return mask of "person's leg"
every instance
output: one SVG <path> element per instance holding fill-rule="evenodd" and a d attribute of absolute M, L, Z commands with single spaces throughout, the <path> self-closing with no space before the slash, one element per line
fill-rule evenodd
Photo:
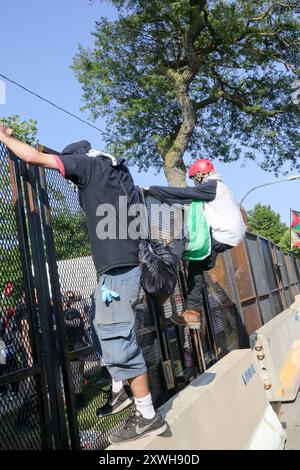
<path fill-rule="evenodd" d="M 128 381 L 132 391 L 135 398 L 141 398 L 145 396 L 150 392 L 148 382 L 148 378 L 147 373 L 146 373 L 139 376 L 128 379 Z"/>
<path fill-rule="evenodd" d="M 97 351 L 101 353 L 103 363 L 107 369 L 112 381 L 108 401 L 96 410 L 97 416 L 101 417 L 116 413 L 120 411 L 133 403 L 132 396 L 132 392 L 127 382 L 118 376 L 113 371 L 114 368 L 118 369 L 118 362 L 122 361 L 123 349 L 129 349 L 131 340 L 126 343 L 125 338 L 131 337 L 130 332 L 133 328 L 134 322 L 134 315 L 128 299 L 124 309 L 124 299 L 117 299 L 109 304 L 102 301 L 101 289 L 104 281 L 106 286 L 117 292 L 123 291 L 124 286 L 117 282 L 118 273 L 123 270 L 114 270 L 112 272 L 102 275 L 92 297 L 92 304 L 90 318 L 92 324 L 93 344 Z M 140 272 L 137 270 L 136 276 L 132 276 L 131 284 L 136 284 L 134 277 L 136 277 L 137 285 L 133 290 L 129 289 L 129 293 L 133 297 L 133 301 L 136 301 L 139 294 L 140 286 Z M 127 322 L 116 322 L 116 320 L 130 320 Z M 116 352 L 118 357 L 114 357 Z M 144 361 L 142 366 L 145 367 Z M 123 301 L 123 309 L 121 304 Z M 120 332 L 118 337 L 118 330 Z"/>
<path fill-rule="evenodd" d="M 140 268 L 132 268 L 113 270 L 105 274 L 100 281 L 100 293 L 103 285 L 109 290 L 119 293 L 119 297 L 105 304 L 102 300 L 102 296 L 96 295 L 96 311 L 97 333 L 100 340 L 105 363 L 114 381 L 128 381 L 134 397 L 137 411 L 126 423 L 122 429 L 114 433 L 110 438 L 111 443 L 118 443 L 132 440 L 146 434 L 159 434 L 165 431 L 166 425 L 162 417 L 154 412 L 151 395 L 148 385 L 147 370 L 140 346 L 138 343 L 135 328 L 135 315 L 133 309 L 139 298 L 140 284 Z M 150 418 L 146 417 L 154 415 Z"/>
<path fill-rule="evenodd" d="M 187 293 L 186 306 L 183 315 L 173 314 L 171 318 L 170 318 L 172 322 L 179 326 L 185 326 L 187 325 L 191 328 L 195 328 L 199 329 L 201 326 L 201 313 L 203 309 L 203 296 L 202 292 L 203 284 L 203 261 L 190 261 L 188 265 Z"/>
<path fill-rule="evenodd" d="M 151 419 L 155 416 L 155 412 L 149 387 L 148 382 L 148 377 L 147 373 L 142 375 L 128 380 L 133 394 L 136 407 L 137 410 L 141 413 L 144 418 Z"/>
<path fill-rule="evenodd" d="M 145 436 L 155 435 L 159 435 L 163 433 L 167 430 L 167 425 L 160 413 L 155 412 L 152 401 L 152 399 L 148 384 L 148 376 L 146 372 L 139 376 L 128 379 L 134 398 L 136 413 L 128 418 L 123 428 L 113 433 L 109 438 L 110 444 L 119 444 L 135 440 Z"/>
<path fill-rule="evenodd" d="M 203 296 L 202 292 L 203 286 L 203 273 L 215 267 L 218 254 L 232 247 L 218 242 L 212 237 L 211 244 L 211 252 L 209 256 L 200 261 L 190 261 L 188 265 L 187 293 L 186 308 L 182 316 L 172 315 L 171 320 L 179 326 L 187 326 L 190 328 L 194 328 L 201 329 L 201 337 L 205 336 L 205 322 L 203 314 Z"/>
<path fill-rule="evenodd" d="M 203 261 L 190 261 L 188 267 L 187 292 L 186 306 L 186 310 L 190 310 L 200 312 L 203 306 L 203 296 L 202 292 L 203 284 Z"/>

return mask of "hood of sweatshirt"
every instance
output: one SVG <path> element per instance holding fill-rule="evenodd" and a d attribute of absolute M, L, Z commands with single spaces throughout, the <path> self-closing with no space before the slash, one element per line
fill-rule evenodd
<path fill-rule="evenodd" d="M 126 160 L 122 158 L 117 158 L 108 153 L 98 150 L 93 149 L 89 141 L 84 140 L 72 143 L 67 146 L 62 150 L 61 155 L 79 155 L 91 157 L 95 158 L 99 156 L 106 159 L 108 163 L 109 163 L 113 166 L 118 166 L 126 162 Z"/>

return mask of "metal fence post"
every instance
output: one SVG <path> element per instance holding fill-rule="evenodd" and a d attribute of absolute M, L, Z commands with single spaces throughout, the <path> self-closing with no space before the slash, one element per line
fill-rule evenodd
<path fill-rule="evenodd" d="M 39 168 L 38 191 L 40 200 L 42 221 L 43 221 L 43 229 L 45 240 L 46 253 L 48 262 L 54 312 L 55 318 L 57 338 L 60 355 L 60 362 L 61 364 L 64 387 L 71 445 L 72 449 L 80 449 L 80 443 L 78 425 L 75 410 L 75 401 L 74 388 L 70 368 L 70 362 L 68 354 L 67 342 L 61 298 L 61 293 L 57 265 L 55 247 L 51 224 L 51 220 L 49 208 L 49 202 L 47 192 L 47 188 L 44 169 Z"/>
<path fill-rule="evenodd" d="M 31 246 L 34 270 L 34 275 L 38 297 L 38 305 L 42 338 L 44 350 L 44 358 L 46 367 L 49 399 L 53 429 L 53 436 L 56 450 L 69 449 L 69 444 L 66 421 L 64 411 L 60 370 L 53 321 L 48 279 L 45 259 L 44 246 L 36 187 L 37 169 L 31 166 L 28 168 L 22 163 L 24 180 L 26 178 L 25 191 L 25 195 L 28 211 L 28 221 Z"/>

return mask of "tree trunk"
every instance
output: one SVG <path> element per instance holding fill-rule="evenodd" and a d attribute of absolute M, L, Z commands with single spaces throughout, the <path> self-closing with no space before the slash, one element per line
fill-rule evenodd
<path fill-rule="evenodd" d="M 172 167 L 164 165 L 164 172 L 167 179 L 168 183 L 169 186 L 178 187 L 185 187 L 186 185 L 186 169 L 183 161 L 182 160 L 180 166 L 176 165 L 172 166 Z M 170 155 L 170 159 L 172 158 Z"/>
<path fill-rule="evenodd" d="M 183 46 L 187 64 L 184 69 L 180 72 L 176 69 L 171 69 L 167 70 L 167 74 L 174 82 L 177 100 L 180 106 L 182 113 L 182 123 L 179 130 L 170 146 L 164 155 L 164 169 L 166 177 L 170 186 L 186 187 L 186 168 L 183 161 L 183 157 L 195 129 L 197 116 L 197 106 L 195 102 L 189 95 L 189 90 L 190 84 L 198 72 L 200 65 L 200 61 L 195 49 L 194 42 L 204 27 L 204 23 L 201 14 L 206 4 L 206 0 L 190 0 L 190 25 L 183 39 Z"/>
<path fill-rule="evenodd" d="M 189 78 L 190 77 L 181 75 L 171 70 L 170 69 L 169 74 L 175 82 L 177 99 L 181 107 L 183 120 L 179 130 L 176 135 L 171 145 L 163 156 L 164 160 L 164 170 L 169 186 L 186 187 L 186 168 L 182 158 L 187 148 L 194 131 L 196 123 L 196 107 L 194 101 L 188 96 Z"/>

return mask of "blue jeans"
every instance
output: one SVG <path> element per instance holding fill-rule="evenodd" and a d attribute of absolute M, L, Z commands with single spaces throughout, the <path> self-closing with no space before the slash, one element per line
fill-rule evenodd
<path fill-rule="evenodd" d="M 117 381 L 125 380 L 139 376 L 145 373 L 147 369 L 145 363 L 140 346 L 138 345 L 135 328 L 135 316 L 134 307 L 138 302 L 141 283 L 141 273 L 139 265 L 134 267 L 125 267 L 113 269 L 101 275 L 94 294 L 94 306 L 92 314 L 92 321 L 93 327 L 100 344 L 104 362 L 112 377 Z M 102 300 L 102 287 L 105 285 L 109 290 L 118 294 L 118 298 L 114 297 L 109 303 Z"/>

